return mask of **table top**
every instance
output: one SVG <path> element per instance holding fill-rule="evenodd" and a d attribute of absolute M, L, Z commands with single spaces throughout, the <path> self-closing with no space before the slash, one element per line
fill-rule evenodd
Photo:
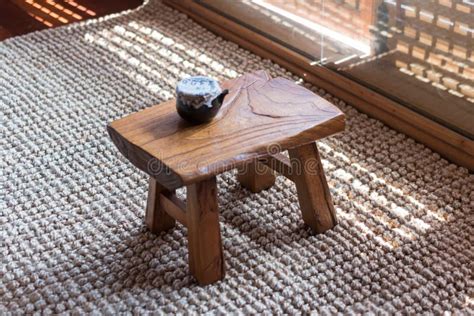
<path fill-rule="evenodd" d="M 176 111 L 175 100 L 171 100 L 130 115 L 113 122 L 107 127 L 109 134 L 121 153 L 137 167 L 155 178 L 168 189 L 173 189 L 202 180 L 239 166 L 246 162 L 291 148 L 306 144 L 344 130 L 344 115 L 337 107 L 303 87 L 283 78 L 271 78 L 265 71 L 258 71 L 223 83 L 222 87 L 230 90 L 219 113 L 210 123 L 198 125 L 192 125 L 181 119 Z"/>

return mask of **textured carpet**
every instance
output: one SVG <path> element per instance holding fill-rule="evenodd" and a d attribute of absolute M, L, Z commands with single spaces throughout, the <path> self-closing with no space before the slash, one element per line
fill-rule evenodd
<path fill-rule="evenodd" d="M 342 312 L 413 313 L 449 311 L 474 314 L 473 295 L 474 177 L 464 169 L 450 163 L 420 144 L 366 116 L 315 87 L 307 86 L 337 104 L 347 115 L 346 133 L 323 140 L 319 145 L 340 222 L 336 229 L 313 237 L 302 221 L 293 184 L 280 176 L 273 188 L 260 194 L 252 194 L 239 186 L 232 172 L 218 178 L 221 225 L 227 274 L 225 280 L 206 287 L 199 287 L 188 273 L 186 231 L 181 225 L 159 237 L 146 231 L 143 221 L 148 179 L 121 157 L 107 136 L 105 127 L 108 122 L 172 97 L 176 81 L 186 75 L 203 74 L 223 79 L 234 77 L 240 73 L 261 69 L 296 80 L 300 79 L 281 68 L 213 35 L 184 16 L 156 1 L 150 1 L 138 10 L 99 20 L 31 34 L 0 42 L 1 169 L 0 232 L 0 313 L 109 313 L 143 313 L 149 311 L 215 313 L 235 312 L 254 313 Z"/>

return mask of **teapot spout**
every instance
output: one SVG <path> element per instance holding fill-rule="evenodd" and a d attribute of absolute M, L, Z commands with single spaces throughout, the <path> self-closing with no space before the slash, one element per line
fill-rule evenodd
<path fill-rule="evenodd" d="M 214 104 L 220 107 L 223 103 L 225 97 L 229 92 L 229 90 L 228 89 L 224 89 L 212 102 Z"/>

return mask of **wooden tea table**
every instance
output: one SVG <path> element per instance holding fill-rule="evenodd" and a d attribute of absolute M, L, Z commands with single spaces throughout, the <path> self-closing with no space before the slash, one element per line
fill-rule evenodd
<path fill-rule="evenodd" d="M 335 226 L 337 222 L 335 212 L 315 141 L 344 130 L 344 113 L 324 99 L 291 81 L 281 78 L 272 79 L 263 70 L 222 83 L 222 88 L 227 88 L 230 92 L 216 118 L 206 125 L 191 125 L 180 118 L 176 112 L 175 101 L 171 100 L 113 122 L 108 127 L 109 135 L 122 154 L 137 167 L 150 175 L 148 197 L 145 220 L 149 229 L 156 233 L 172 228 L 177 220 L 188 228 L 189 264 L 190 270 L 200 284 L 208 284 L 224 278 L 224 263 L 221 240 L 217 200 L 216 175 L 238 167 L 238 181 L 254 193 L 273 186 L 275 179 L 273 169 L 295 182 L 304 222 L 316 233 L 321 233 Z M 187 186 L 187 204 L 178 198 L 173 191 L 182 186 Z M 286 150 L 290 158 L 280 153 Z"/>

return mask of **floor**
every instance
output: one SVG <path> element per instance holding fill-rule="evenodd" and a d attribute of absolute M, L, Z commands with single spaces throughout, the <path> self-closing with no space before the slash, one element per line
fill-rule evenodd
<path fill-rule="evenodd" d="M 179 224 L 168 232 L 156 236 L 147 230 L 143 221 L 148 179 L 132 165 L 124 160 L 108 137 L 105 127 L 110 121 L 173 97 L 178 79 L 196 73 L 222 79 L 261 69 L 294 81 L 304 81 L 280 67 L 212 34 L 185 16 L 156 0 L 149 0 L 142 8 L 116 17 L 78 26 L 67 25 L 52 32 L 37 32 L 3 41 L 0 47 L 0 111 L 2 118 L 0 149 L 0 315 L 19 314 L 288 314 L 448 314 L 474 315 L 472 264 L 474 260 L 474 213 L 474 177 L 417 142 L 360 113 L 342 101 L 311 85 L 304 85 L 340 107 L 348 115 L 346 132 L 322 140 L 318 144 L 340 223 L 326 234 L 312 235 L 303 222 L 294 185 L 283 177 L 278 177 L 276 185 L 264 192 L 253 194 L 239 185 L 234 174 L 229 172 L 219 177 L 219 203 L 226 272 L 226 279 L 213 285 L 200 288 L 189 274 L 186 229 Z"/>
<path fill-rule="evenodd" d="M 1 40 L 39 30 L 63 25 L 88 19 L 95 18 L 109 14 L 135 8 L 142 4 L 144 0 L 123 0 L 119 1 L 111 0 L 103 0 L 99 1 L 91 0 L 0 0 L 0 40 Z"/>
<path fill-rule="evenodd" d="M 2 116 L 2 138 L 0 142 L 0 315 L 19 314 L 289 314 L 459 314 L 474 315 L 472 264 L 474 260 L 474 213 L 474 176 L 411 139 L 364 115 L 318 88 L 307 84 L 281 67 L 217 37 L 185 16 L 156 0 L 149 0 L 143 7 L 112 19 L 94 20 L 88 25 L 66 26 L 51 32 L 38 32 L 4 41 L 0 44 L 0 112 Z M 105 127 L 110 121 L 169 99 L 174 95 L 177 81 L 187 75 L 197 74 L 226 79 L 260 69 L 301 83 L 340 107 L 347 115 L 345 132 L 322 140 L 318 145 L 340 224 L 326 234 L 314 235 L 304 226 L 294 185 L 283 177 L 278 177 L 276 185 L 264 192 L 252 194 L 239 185 L 233 173 L 224 173 L 218 180 L 222 238 L 227 277 L 217 284 L 200 288 L 189 274 L 186 229 L 179 224 L 168 232 L 156 236 L 146 229 L 143 222 L 148 179 L 122 157 L 108 137 Z"/>

